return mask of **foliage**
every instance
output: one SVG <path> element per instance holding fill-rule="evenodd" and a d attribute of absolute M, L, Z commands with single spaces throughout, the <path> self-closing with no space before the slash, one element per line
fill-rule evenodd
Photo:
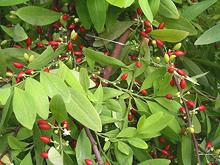
<path fill-rule="evenodd" d="M 85 165 L 110 165 L 134 164 L 143 165 L 166 165 L 170 164 L 191 165 L 219 164 L 220 146 L 219 126 L 220 103 L 219 86 L 220 50 L 218 46 L 220 39 L 219 15 L 220 7 L 219 0 L 161 0 L 0 0 L 0 136 L 0 163 L 10 164 L 65 165 L 74 164 Z"/>

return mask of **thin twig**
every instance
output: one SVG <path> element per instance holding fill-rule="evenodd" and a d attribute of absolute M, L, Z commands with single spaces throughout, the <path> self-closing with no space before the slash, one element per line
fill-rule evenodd
<path fill-rule="evenodd" d="M 91 133 L 91 131 L 87 128 L 85 128 L 86 132 L 87 135 L 89 139 L 93 149 L 93 151 L 96 157 L 98 164 L 99 165 L 104 165 L 104 161 L 103 161 L 100 153 L 96 142 L 94 138 Z"/>
<path fill-rule="evenodd" d="M 178 82 L 178 77 L 177 79 L 176 75 L 174 75 L 174 80 L 178 90 L 181 94 L 181 96 L 180 96 L 183 103 L 184 108 L 185 108 L 187 120 L 187 124 L 190 128 L 192 125 L 192 120 L 190 116 L 189 110 L 185 99 L 182 97 L 182 93 L 183 91 L 180 86 Z M 191 133 L 192 138 L 194 146 L 195 152 L 197 157 L 198 165 L 202 165 L 199 152 L 200 151 L 199 149 L 198 142 L 196 138 L 195 133 Z"/>

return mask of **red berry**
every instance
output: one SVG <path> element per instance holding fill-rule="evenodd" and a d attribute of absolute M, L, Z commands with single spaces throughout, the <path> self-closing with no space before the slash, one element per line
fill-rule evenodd
<path fill-rule="evenodd" d="M 60 55 L 59 60 L 63 61 L 68 59 L 68 56 L 67 56 L 63 55 L 65 56 L 61 56 Z"/>
<path fill-rule="evenodd" d="M 50 72 L 49 68 L 44 68 L 43 71 L 49 73 Z"/>
<path fill-rule="evenodd" d="M 26 40 L 26 45 L 29 46 L 31 45 L 32 41 L 31 37 L 28 37 Z"/>
<path fill-rule="evenodd" d="M 24 78 L 25 74 L 24 72 L 20 72 L 19 74 L 18 72 L 17 78 L 20 79 Z"/>
<path fill-rule="evenodd" d="M 62 19 L 66 21 L 67 19 L 68 21 L 69 15 L 68 14 L 64 14 L 62 17 Z"/>
<path fill-rule="evenodd" d="M 51 129 L 51 126 L 48 124 L 39 124 L 39 128 L 43 130 L 47 130 Z"/>
<path fill-rule="evenodd" d="M 68 25 L 68 29 L 75 29 L 77 26 L 77 24 L 73 24 L 75 23 Z"/>
<path fill-rule="evenodd" d="M 172 100 L 172 94 L 170 93 L 169 92 L 166 96 L 166 98 L 170 100 L 171 98 Z"/>
<path fill-rule="evenodd" d="M 88 159 L 85 159 L 85 161 L 86 165 L 93 165 L 93 164 L 92 160 Z"/>
<path fill-rule="evenodd" d="M 143 67 L 142 66 L 142 63 L 139 61 L 136 62 L 136 67 L 139 68 Z"/>
<path fill-rule="evenodd" d="M 39 124 L 48 124 L 48 121 L 46 120 L 41 120 L 43 119 L 39 120 L 36 122 Z"/>
<path fill-rule="evenodd" d="M 25 69 L 25 74 L 31 74 L 35 71 L 32 69 L 27 69 L 26 71 Z"/>
<path fill-rule="evenodd" d="M 206 106 L 202 105 L 201 104 L 198 108 L 199 111 L 205 111 L 206 110 Z"/>
<path fill-rule="evenodd" d="M 193 108 L 195 107 L 195 103 L 191 100 L 188 100 L 186 103 L 188 107 Z"/>
<path fill-rule="evenodd" d="M 46 136 L 40 136 L 39 138 L 42 142 L 47 143 L 47 144 L 51 142 L 51 141 L 50 137 Z"/>
<path fill-rule="evenodd" d="M 208 163 L 206 164 L 208 165 L 214 165 L 210 162 Z"/>
<path fill-rule="evenodd" d="M 211 140 L 208 140 L 206 144 L 206 150 L 209 150 L 213 145 Z"/>
<path fill-rule="evenodd" d="M 172 161 L 175 157 L 173 155 L 169 155 L 167 158 Z"/>
<path fill-rule="evenodd" d="M 139 6 L 139 9 L 138 7 L 136 11 L 139 16 L 142 14 L 142 10 Z"/>
<path fill-rule="evenodd" d="M 43 48 L 44 46 L 44 44 L 40 42 L 36 44 L 37 48 Z"/>
<path fill-rule="evenodd" d="M 67 120 L 64 120 L 62 123 L 63 127 L 67 129 L 69 128 L 69 125 Z"/>
<path fill-rule="evenodd" d="M 78 46 L 80 50 L 81 48 L 81 51 L 84 47 L 84 45 L 83 44 L 79 44 Z"/>
<path fill-rule="evenodd" d="M 108 50 L 104 52 L 104 55 L 109 56 L 110 54 L 110 52 Z"/>
<path fill-rule="evenodd" d="M 13 46 L 16 48 L 24 48 L 20 45 L 17 44 Z"/>
<path fill-rule="evenodd" d="M 177 72 L 177 73 L 182 76 L 186 76 L 186 73 L 182 70 L 178 69 Z"/>
<path fill-rule="evenodd" d="M 164 46 L 164 42 L 158 39 L 155 40 L 158 47 L 163 47 Z"/>
<path fill-rule="evenodd" d="M 179 50 L 176 50 L 174 53 L 177 57 L 182 56 L 186 54 L 187 53 Z"/>
<path fill-rule="evenodd" d="M 23 66 L 23 64 L 18 62 L 14 62 L 13 64 L 15 68 L 22 68 Z"/>
<path fill-rule="evenodd" d="M 106 165 L 111 165 L 107 160 L 105 164 Z"/>
<path fill-rule="evenodd" d="M 78 63 L 82 62 L 82 58 L 76 58 L 76 62 Z"/>
<path fill-rule="evenodd" d="M 86 30 L 83 26 L 82 27 L 81 26 L 79 30 L 81 33 L 85 33 L 86 31 Z"/>
<path fill-rule="evenodd" d="M 128 121 L 132 121 L 134 117 L 133 116 L 130 112 L 128 115 Z"/>
<path fill-rule="evenodd" d="M 67 47 L 70 52 L 73 48 L 73 46 L 72 42 L 68 42 L 68 46 Z"/>
<path fill-rule="evenodd" d="M 49 41 L 48 44 L 52 46 L 58 46 L 59 45 L 59 41 L 51 40 L 53 41 Z"/>
<path fill-rule="evenodd" d="M 72 52 L 75 54 L 73 55 L 78 56 L 82 56 L 82 51 L 80 50 L 76 50 Z"/>
<path fill-rule="evenodd" d="M 128 75 L 128 73 L 124 73 L 121 77 L 121 81 L 122 79 L 123 81 L 127 79 Z"/>
<path fill-rule="evenodd" d="M 38 26 L 36 30 L 37 33 L 39 34 L 43 34 L 43 28 Z"/>
<path fill-rule="evenodd" d="M 147 33 L 146 33 L 143 31 L 141 31 L 140 34 L 141 37 L 146 38 L 148 37 Z"/>
<path fill-rule="evenodd" d="M 168 156 L 169 155 L 167 151 L 165 150 L 161 150 L 162 155 Z"/>
<path fill-rule="evenodd" d="M 170 149 L 170 144 L 166 145 L 164 149 L 167 151 Z"/>
<path fill-rule="evenodd" d="M 144 23 L 145 26 L 150 27 L 151 27 L 152 24 L 151 23 L 149 20 L 145 20 Z"/>
<path fill-rule="evenodd" d="M 160 143 L 165 143 L 166 141 L 167 140 L 163 137 L 160 137 L 159 140 Z"/>
<path fill-rule="evenodd" d="M 147 95 L 147 91 L 148 90 L 144 89 L 140 91 L 142 95 Z"/>
<path fill-rule="evenodd" d="M 20 83 L 21 81 L 22 80 L 17 77 L 16 79 L 16 83 Z"/>
<path fill-rule="evenodd" d="M 173 52 L 172 51 L 168 51 L 167 53 L 169 56 L 173 55 Z"/>
<path fill-rule="evenodd" d="M 173 73 L 175 69 L 175 68 L 172 64 L 170 67 L 169 65 L 168 71 L 169 73 Z"/>
<path fill-rule="evenodd" d="M 147 34 L 151 32 L 153 30 L 151 29 L 153 28 L 149 27 L 145 29 L 145 33 L 147 33 Z"/>
<path fill-rule="evenodd" d="M 162 22 L 158 25 L 158 29 L 163 29 L 165 26 L 165 24 L 166 23 Z"/>
<path fill-rule="evenodd" d="M 181 79 L 180 84 L 179 84 L 181 88 L 181 89 L 185 89 L 187 85 L 185 79 Z"/>
<path fill-rule="evenodd" d="M 175 80 L 173 78 L 170 82 L 170 85 L 173 86 L 175 85 Z"/>
<path fill-rule="evenodd" d="M 130 55 L 131 60 L 136 60 L 137 58 L 137 56 L 135 55 Z"/>
<path fill-rule="evenodd" d="M 40 156 L 43 158 L 47 159 L 48 157 L 48 153 L 47 152 L 44 152 L 40 153 Z"/>
<path fill-rule="evenodd" d="M 185 108 L 184 107 L 180 107 L 179 109 L 180 113 L 185 113 Z"/>

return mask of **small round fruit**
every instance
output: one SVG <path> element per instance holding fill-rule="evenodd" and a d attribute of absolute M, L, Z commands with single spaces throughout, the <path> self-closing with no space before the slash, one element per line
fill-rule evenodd
<path fill-rule="evenodd" d="M 124 73 L 121 77 L 122 82 L 123 81 L 127 79 L 128 75 L 128 73 Z"/>

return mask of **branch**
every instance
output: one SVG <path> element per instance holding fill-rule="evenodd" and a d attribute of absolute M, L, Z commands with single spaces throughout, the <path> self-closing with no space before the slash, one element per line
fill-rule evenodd
<path fill-rule="evenodd" d="M 187 107 L 186 101 L 182 96 L 182 90 L 178 82 L 178 79 L 176 75 L 174 75 L 174 80 L 178 90 L 181 94 L 181 99 L 183 103 L 184 108 L 185 108 L 187 120 L 187 123 L 189 127 L 192 126 L 192 120 L 189 112 L 188 105 Z M 194 147 L 194 149 L 196 153 L 198 164 L 198 165 L 202 165 L 199 153 L 199 149 L 198 142 L 196 138 L 195 133 L 191 133 L 193 141 Z"/>
<path fill-rule="evenodd" d="M 88 128 L 84 129 L 86 130 L 86 133 L 89 139 L 91 144 L 92 144 L 93 151 L 96 157 L 98 164 L 99 165 L 104 165 L 104 161 L 103 161 L 100 153 L 98 149 L 97 144 L 94 138 L 91 133 L 91 132 Z"/>
<path fill-rule="evenodd" d="M 122 44 L 124 44 L 127 40 L 131 32 L 131 30 L 129 29 L 119 38 L 118 42 L 115 47 L 111 55 L 111 57 L 118 58 L 120 55 L 122 48 L 123 45 Z M 103 72 L 104 75 L 103 76 L 104 79 L 109 80 L 110 77 L 112 72 L 112 66 L 108 65 L 110 66 L 105 67 L 104 71 Z M 120 44 L 118 44 L 119 42 Z"/>

